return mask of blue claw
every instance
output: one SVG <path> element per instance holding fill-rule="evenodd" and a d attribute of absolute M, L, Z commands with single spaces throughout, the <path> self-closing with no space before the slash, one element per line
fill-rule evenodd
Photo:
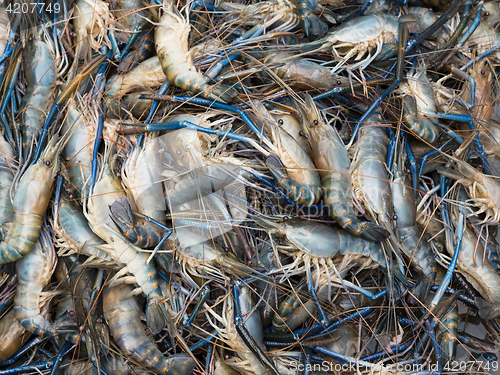
<path fill-rule="evenodd" d="M 420 176 L 417 176 L 417 161 L 410 146 L 408 141 L 406 140 L 406 136 L 404 136 L 405 140 L 405 146 L 410 163 L 410 167 L 412 179 L 412 187 L 414 192 L 415 198 L 417 194 L 417 188 Z"/>
<path fill-rule="evenodd" d="M 417 177 L 417 181 L 421 181 L 420 180 L 425 164 L 429 158 L 440 153 L 445 150 L 449 149 L 453 146 L 449 146 L 445 147 L 449 142 L 450 141 L 449 139 L 446 143 L 441 146 L 438 150 L 434 150 L 424 155 L 422 158 Z"/>
<path fill-rule="evenodd" d="M 102 99 L 99 104 L 100 108 L 99 109 L 99 113 L 98 126 L 95 139 L 93 152 L 93 156 L 91 164 L 91 180 L 90 185 L 89 196 L 93 194 L 93 190 L 95 185 L 97 173 L 98 163 L 97 159 L 99 147 L 102 140 L 103 131 L 104 125 L 104 112 Z"/>
<path fill-rule="evenodd" d="M 210 292 L 210 287 L 211 286 L 207 285 L 203 287 L 200 293 L 199 300 L 196 304 L 191 314 L 184 324 L 185 327 L 189 327 L 193 322 L 200 309 L 207 300 L 209 296 Z"/>
<path fill-rule="evenodd" d="M 472 23 L 464 34 L 458 43 L 455 47 L 455 48 L 459 50 L 477 28 L 481 20 L 482 9 L 483 5 L 482 3 L 479 3 L 476 15 Z"/>
<path fill-rule="evenodd" d="M 208 349 L 205 364 L 205 369 L 207 374 L 208 374 L 212 373 L 210 372 L 211 364 L 213 356 L 215 345 L 215 344 L 211 345 L 210 345 Z"/>
<path fill-rule="evenodd" d="M 312 374 L 311 357 L 312 354 L 310 349 L 306 347 L 304 349 L 304 353 L 302 356 L 302 362 L 304 370 L 302 373 L 304 375 L 310 375 Z"/>
<path fill-rule="evenodd" d="M 479 55 L 474 59 L 469 60 L 468 63 L 461 67 L 460 70 L 465 71 L 471 67 L 475 64 L 480 60 L 490 55 L 491 54 L 500 50 L 500 45 L 496 45 L 487 51 Z"/>
<path fill-rule="evenodd" d="M 443 119 L 467 123 L 471 131 L 475 131 L 474 122 L 470 115 L 452 114 L 441 113 L 437 113 L 438 117 Z M 491 175 L 488 161 L 478 134 L 476 134 L 474 141 L 475 146 L 483 163 L 484 169 L 485 174 Z"/>
<path fill-rule="evenodd" d="M 229 64 L 232 61 L 238 57 L 241 53 L 232 49 L 227 49 L 225 53 L 227 57 L 218 62 L 211 68 L 205 72 L 205 75 L 211 79 L 215 79 L 223 68 Z M 265 26 L 258 24 L 233 41 L 231 44 L 234 45 L 244 40 L 251 38 L 256 37 L 261 35 L 265 29 Z"/>
<path fill-rule="evenodd" d="M 133 34 L 132 34 L 127 42 L 127 43 L 123 50 L 120 52 L 116 44 L 116 40 L 115 41 L 115 45 L 114 46 L 113 44 L 113 40 L 111 40 L 112 44 L 113 52 L 115 52 L 115 46 L 116 45 L 116 49 L 115 60 L 120 61 L 124 58 L 125 54 L 130 50 L 131 46 L 135 43 L 139 36 L 141 31 L 142 31 L 142 27 L 135 27 L 133 30 Z M 114 40 L 114 35 L 113 38 Z"/>
<path fill-rule="evenodd" d="M 342 23 L 346 22 L 352 19 L 362 16 L 370 5 L 372 4 L 374 0 L 364 0 L 360 7 L 344 18 L 342 19 Z M 408 0 L 404 0 L 402 1 L 406 1 Z"/>
<path fill-rule="evenodd" d="M 217 8 L 211 3 L 207 2 L 203 0 L 194 0 L 191 6 L 191 9 L 196 9 L 199 5 L 199 7 L 208 11 L 219 12 L 217 13 L 222 13 L 223 11 Z"/>
<path fill-rule="evenodd" d="M 312 327 L 308 328 L 301 328 L 293 331 L 293 335 L 296 337 L 301 337 L 305 335 L 309 336 L 312 334 L 316 334 L 321 335 L 332 332 L 338 327 L 342 324 L 346 323 L 350 321 L 358 319 L 359 317 L 367 315 L 372 312 L 372 308 L 367 307 L 359 309 L 355 313 L 348 315 L 344 318 L 340 319 L 337 321 L 331 324 L 326 328 L 316 322 Z M 318 332 L 319 328 L 322 330 Z"/>
<path fill-rule="evenodd" d="M 156 123 L 132 124 L 122 123 L 121 125 L 129 126 L 134 127 L 143 127 L 146 131 L 151 131 L 175 130 L 184 128 L 202 132 L 209 134 L 214 134 L 219 136 L 253 144 L 256 141 L 247 137 L 236 134 L 229 131 L 225 131 L 208 128 L 198 125 L 188 121 L 177 122 L 161 123 Z"/>
<path fill-rule="evenodd" d="M 233 293 L 234 307 L 234 323 L 238 334 L 247 347 L 258 359 L 269 374 L 280 375 L 273 362 L 269 360 L 265 354 L 262 349 L 255 341 L 246 328 L 241 315 L 241 308 L 239 300 L 239 291 L 238 286 L 235 282 L 232 289 Z"/>
<path fill-rule="evenodd" d="M 62 189 L 64 182 L 64 178 L 61 174 L 58 178 L 56 186 L 56 190 L 54 199 L 55 213 L 54 212 L 55 221 L 57 222 L 59 210 L 60 201 L 62 190 Z"/>
<path fill-rule="evenodd" d="M 0 113 L 1 117 L 4 127 L 7 141 L 13 145 L 15 144 L 13 139 L 9 125 L 6 117 L 5 112 L 7 105 L 11 100 L 12 94 L 14 90 L 14 87 L 17 81 L 17 77 L 21 66 L 21 60 L 19 59 L 16 63 L 16 65 L 10 86 L 7 88 L 6 93 L 2 99 L 2 103 L 0 109 Z M 1 76 L 0 79 L 1 81 Z"/>
<path fill-rule="evenodd" d="M 146 117 L 145 123 L 150 123 L 160 103 L 160 101 L 158 100 L 154 100 L 151 108 L 147 118 Z M 164 95 L 170 85 L 170 83 L 167 79 L 162 85 L 156 94 L 160 95 Z M 141 146 L 144 139 L 144 134 L 140 134 L 138 138 L 137 144 L 137 148 Z"/>
<path fill-rule="evenodd" d="M 321 302 L 319 301 L 315 286 L 312 279 L 311 271 L 310 267 L 307 267 L 307 272 L 306 270 L 307 276 L 307 284 L 309 293 L 310 293 L 317 311 L 318 313 L 319 320 L 319 324 L 322 326 L 326 326 L 329 324 L 329 320 L 321 305 Z"/>
<path fill-rule="evenodd" d="M 393 163 L 396 146 L 396 138 L 394 132 L 391 128 L 387 127 L 386 129 L 390 140 L 388 148 L 387 165 L 389 178 L 392 170 Z"/>
<path fill-rule="evenodd" d="M 206 347 L 216 338 L 218 333 L 216 329 L 210 333 L 208 337 L 197 342 L 190 347 L 189 346 L 189 351 L 194 352 L 195 352 Z"/>
<path fill-rule="evenodd" d="M 35 337 L 35 338 L 28 342 L 25 346 L 20 349 L 15 353 L 7 360 L 1 363 L 0 362 L 0 367 L 5 367 L 11 365 L 26 354 L 30 349 L 42 342 L 46 340 L 48 338 L 42 337 Z"/>
<path fill-rule="evenodd" d="M 372 362 L 379 359 L 389 355 L 394 355 L 394 353 L 399 353 L 403 352 L 409 348 L 414 344 L 415 340 L 412 339 L 403 344 L 397 345 L 390 347 L 390 349 L 386 349 L 361 358 L 361 360 L 369 362 Z"/>
<path fill-rule="evenodd" d="M 463 206 L 459 206 L 459 216 L 457 230 L 457 234 L 456 243 L 452 259 L 445 275 L 441 283 L 439 288 L 436 292 L 434 297 L 430 304 L 429 309 L 431 311 L 435 308 L 441 299 L 446 289 L 449 285 L 452 279 L 454 271 L 456 266 L 461 245 L 464 231 L 464 223 L 465 219 L 464 208 Z"/>
<path fill-rule="evenodd" d="M 51 370 L 50 375 L 56 375 L 59 369 L 62 360 L 64 356 L 76 347 L 76 345 L 68 341 L 66 341 L 60 351 L 57 355 L 52 362 L 52 366 Z"/>
<path fill-rule="evenodd" d="M 310 349 L 316 352 L 327 356 L 341 362 L 355 365 L 359 365 L 361 367 L 367 367 L 367 364 L 368 365 L 364 359 L 359 360 L 355 358 L 351 357 L 332 351 L 320 346 L 314 346 L 309 348 L 312 348 Z"/>
<path fill-rule="evenodd" d="M 427 319 L 425 322 L 426 331 L 430 338 L 434 348 L 434 354 L 436 358 L 436 360 L 438 364 L 438 374 L 441 374 L 442 370 L 442 361 L 441 350 L 436 338 L 433 327 L 431 325 Z"/>
<path fill-rule="evenodd" d="M 237 113 L 241 118 L 250 128 L 256 135 L 261 136 L 261 131 L 253 122 L 249 117 L 242 109 L 229 105 L 217 102 L 207 99 L 196 97 L 191 97 L 173 96 L 169 98 L 173 101 L 176 101 L 186 103 L 190 103 L 205 106 L 212 108 L 229 111 L 233 113 Z"/>
<path fill-rule="evenodd" d="M 40 362 L 29 365 L 22 366 L 11 369 L 0 371 L 0 375 L 11 375 L 25 373 L 30 372 L 34 372 L 37 370 L 43 371 L 44 370 L 48 370 L 52 367 L 52 363 L 48 362 Z"/>

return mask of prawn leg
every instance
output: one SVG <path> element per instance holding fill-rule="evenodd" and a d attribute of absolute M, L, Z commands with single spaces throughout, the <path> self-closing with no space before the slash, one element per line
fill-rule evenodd
<path fill-rule="evenodd" d="M 475 131 L 474 121 L 470 115 L 455 114 L 451 114 L 443 113 L 438 112 L 436 117 L 448 120 L 462 122 L 467 123 L 471 131 Z M 479 134 L 474 135 L 474 143 L 477 150 L 483 163 L 486 174 L 491 174 L 487 157 L 485 153 L 481 142 L 479 138 Z M 472 99 L 472 103 L 474 102 Z M 474 95 L 471 96 L 474 97 Z"/>
<path fill-rule="evenodd" d="M 153 131 L 176 130 L 185 128 L 198 131 L 209 134 L 213 134 L 224 137 L 248 143 L 253 144 L 255 141 L 247 137 L 243 136 L 230 132 L 212 129 L 197 125 L 189 121 L 178 122 L 162 123 L 136 124 L 129 124 L 123 123 L 121 125 L 130 126 L 132 131 L 128 130 L 129 129 L 125 130 L 125 133 L 141 131 L 142 130 Z"/>
<path fill-rule="evenodd" d="M 496 45 L 491 48 L 483 53 L 482 53 L 475 58 L 468 61 L 465 65 L 460 68 L 460 70 L 465 71 L 476 64 L 477 62 L 490 55 L 500 50 L 500 45 Z"/>
<path fill-rule="evenodd" d="M 458 221 L 456 243 L 452 259 L 445 275 L 443 278 L 439 288 L 436 292 L 434 297 L 429 306 L 428 312 L 432 312 L 437 305 L 441 299 L 446 289 L 451 282 L 457 263 L 460 249 L 465 228 L 464 227 L 465 218 L 463 206 L 459 206 L 459 217 Z"/>
<path fill-rule="evenodd" d="M 56 356 L 52 362 L 52 366 L 51 368 L 50 375 L 55 375 L 57 374 L 62 360 L 65 355 L 76 348 L 76 345 L 72 343 L 69 341 L 65 341 L 60 351 Z"/>
<path fill-rule="evenodd" d="M 0 362 L 0 367 L 5 367 L 10 365 L 14 363 L 19 359 L 25 355 L 30 349 L 36 346 L 41 343 L 47 339 L 46 337 L 35 337 L 15 353 L 7 360 L 1 363 Z"/>
<path fill-rule="evenodd" d="M 160 100 L 155 99 L 152 104 L 151 107 L 150 111 L 145 121 L 145 123 L 150 123 L 159 106 L 160 102 Z M 170 87 L 170 83 L 167 79 L 159 89 L 157 93 L 157 95 L 164 95 L 169 87 Z M 138 138 L 137 143 L 137 147 L 141 147 L 144 140 L 144 135 L 145 134 L 141 133 Z"/>
<path fill-rule="evenodd" d="M 189 327 L 193 322 L 200 309 L 204 304 L 207 300 L 210 294 L 210 287 L 211 286 L 207 285 L 201 289 L 199 299 L 194 308 L 191 314 L 184 323 L 184 327 Z"/>
<path fill-rule="evenodd" d="M 116 47 L 115 60 L 120 61 L 123 59 L 128 52 L 132 46 L 137 40 L 141 34 L 142 28 L 141 26 L 137 27 L 137 26 L 133 29 L 132 33 L 123 50 L 120 52 L 117 46 Z M 112 47 L 115 52 L 115 46 L 112 46 Z M 116 41 L 115 39 L 115 43 L 116 45 Z"/>
<path fill-rule="evenodd" d="M 98 166 L 98 161 L 97 159 L 99 147 L 103 138 L 104 120 L 103 102 L 102 99 L 99 103 L 99 111 L 98 124 L 95 141 L 94 140 L 93 156 L 91 164 L 91 176 L 90 185 L 89 196 L 93 194 L 93 191 L 95 186 Z"/>
<path fill-rule="evenodd" d="M 141 95 L 141 99 L 150 99 L 170 101 L 175 101 L 185 103 L 192 103 L 196 105 L 200 105 L 216 109 L 225 110 L 240 115 L 241 119 L 246 123 L 255 134 L 260 136 L 262 132 L 253 122 L 247 114 L 241 109 L 237 107 L 215 101 L 203 98 L 195 97 L 171 96 L 167 95 Z"/>
<path fill-rule="evenodd" d="M 225 53 L 227 56 L 217 63 L 211 68 L 205 72 L 205 76 L 206 76 L 211 80 L 215 79 L 218 76 L 222 69 L 239 56 L 240 56 L 240 52 L 230 49 L 225 51 Z M 264 24 L 264 19 L 261 23 L 256 25 L 239 37 L 234 40 L 231 44 L 233 45 L 247 39 L 260 36 L 264 32 L 265 28 L 270 26 Z"/>
<path fill-rule="evenodd" d="M 241 308 L 239 298 L 239 290 L 236 284 L 233 287 L 233 295 L 235 307 L 234 314 L 234 323 L 239 336 L 248 348 L 259 360 L 264 368 L 270 372 L 275 375 L 279 375 L 280 374 L 273 363 L 271 361 L 265 354 L 260 346 L 256 343 L 254 338 L 250 334 L 243 321 L 241 314 Z"/>
<path fill-rule="evenodd" d="M 382 358 L 389 355 L 393 355 L 395 353 L 400 353 L 402 354 L 407 352 L 405 351 L 415 344 L 415 339 L 412 339 L 407 342 L 403 344 L 392 346 L 388 349 L 385 349 L 367 356 L 361 358 L 362 361 L 373 362 Z"/>
<path fill-rule="evenodd" d="M 310 266 L 308 266 L 306 272 L 307 281 L 307 285 L 309 292 L 312 297 L 315 306 L 318 313 L 319 318 L 319 322 L 321 326 L 326 326 L 329 324 L 329 320 L 324 310 L 321 305 L 321 303 L 318 297 L 315 286 L 312 279 L 311 270 Z"/>
<path fill-rule="evenodd" d="M 350 314 L 345 317 L 334 322 L 326 327 L 322 326 L 318 323 L 315 323 L 312 327 L 302 328 L 293 331 L 293 335 L 281 335 L 280 339 L 284 341 L 291 340 L 296 340 L 297 337 L 301 337 L 305 335 L 305 337 L 315 334 L 320 335 L 324 335 L 329 334 L 342 324 L 358 319 L 363 316 L 370 314 L 373 310 L 368 307 L 364 307 L 366 308 L 359 309 L 355 312 Z"/>
<path fill-rule="evenodd" d="M 7 140 L 11 145 L 15 146 L 14 140 L 11 133 L 5 113 L 6 107 L 10 100 L 12 94 L 14 90 L 15 85 L 17 81 L 17 77 L 21 66 L 22 60 L 19 56 L 11 65 L 9 69 L 9 73 L 6 77 L 5 83 L 8 83 L 8 87 L 0 105 L 0 111 L 1 119 L 3 123 Z"/>

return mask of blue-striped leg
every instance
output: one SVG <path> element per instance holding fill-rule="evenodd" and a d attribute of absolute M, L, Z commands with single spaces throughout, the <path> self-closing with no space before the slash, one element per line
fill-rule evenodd
<path fill-rule="evenodd" d="M 462 122 L 467 123 L 471 131 L 475 131 L 474 121 L 470 115 L 452 114 L 440 113 L 436 113 L 437 117 L 448 120 Z M 474 144 L 483 164 L 485 174 L 491 175 L 488 161 L 482 145 L 479 139 L 478 133 L 474 138 Z"/>
<path fill-rule="evenodd" d="M 210 287 L 209 285 L 205 285 L 202 289 L 201 287 L 199 299 L 192 311 L 190 316 L 189 317 L 184 323 L 184 327 L 189 327 L 193 322 L 200 309 L 204 304 L 207 300 L 210 294 Z"/>
<path fill-rule="evenodd" d="M 233 292 L 234 307 L 234 323 L 237 331 L 240 337 L 245 344 L 248 348 L 259 360 L 264 368 L 270 373 L 274 375 L 280 375 L 274 364 L 265 354 L 260 347 L 255 341 L 246 328 L 241 315 L 241 309 L 239 299 L 239 292 L 237 284 L 235 283 L 232 288 Z"/>
<path fill-rule="evenodd" d="M 204 106 L 208 107 L 227 111 L 238 114 L 241 118 L 250 128 L 256 135 L 260 136 L 262 132 L 253 122 L 247 114 L 241 109 L 237 107 L 217 102 L 207 99 L 196 97 L 168 96 L 170 95 L 149 95 L 145 94 L 141 95 L 141 99 L 146 99 L 174 101 Z"/>
<path fill-rule="evenodd" d="M 76 347 L 76 345 L 68 341 L 65 341 L 60 351 L 56 356 L 52 362 L 52 367 L 50 373 L 50 375 L 56 375 L 59 369 L 62 360 L 64 356 Z"/>

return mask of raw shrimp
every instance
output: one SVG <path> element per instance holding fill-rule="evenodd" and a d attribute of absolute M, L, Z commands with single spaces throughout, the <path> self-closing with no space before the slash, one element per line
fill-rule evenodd
<path fill-rule="evenodd" d="M 428 293 L 436 277 L 436 262 L 433 251 L 429 243 L 429 236 L 423 232 L 422 228 L 416 224 L 417 211 L 414 193 L 410 187 L 410 181 L 406 178 L 403 167 L 404 158 L 400 155 L 397 167 L 395 171 L 391 186 L 392 196 L 392 201 L 397 219 L 396 222 L 396 230 L 398 241 L 403 252 L 409 258 L 411 263 L 424 276 L 418 285 L 418 289 L 414 291 L 420 301 L 425 301 Z"/>
<path fill-rule="evenodd" d="M 48 285 L 54 272 L 57 261 L 56 253 L 50 238 L 50 234 L 42 230 L 39 241 L 37 241 L 32 251 L 17 262 L 18 281 L 14 306 L 15 315 L 19 322 L 28 330 L 36 335 L 47 336 L 56 336 L 58 332 L 57 328 L 47 321 L 42 314 L 42 306 L 47 302 L 46 300 L 54 297 L 54 292 L 43 292 L 44 288 Z"/>
<path fill-rule="evenodd" d="M 371 116 L 367 120 L 360 132 L 360 137 L 357 146 L 357 151 L 353 161 L 351 182 L 352 181 L 354 192 L 359 202 L 363 204 L 367 211 L 368 216 L 374 221 L 384 227 L 388 232 L 393 233 L 393 224 L 394 210 L 392 204 L 392 196 L 390 182 L 387 177 L 387 169 L 385 163 L 387 159 L 389 140 L 386 129 L 387 125 L 383 123 L 381 114 L 377 111 Z"/>
<path fill-rule="evenodd" d="M 87 113 L 84 113 L 74 99 L 70 99 L 67 106 L 67 113 L 63 123 L 62 131 L 66 134 L 70 129 L 75 128 L 63 150 L 63 154 L 68 162 L 67 169 L 71 185 L 71 189 L 77 198 L 82 197 L 82 190 L 86 180 L 90 177 L 91 171 L 91 164 L 93 155 L 94 141 L 96 134 L 96 129 L 94 129 L 93 122 Z"/>
<path fill-rule="evenodd" d="M 104 241 L 92 232 L 82 210 L 81 206 L 69 200 L 67 195 L 63 194 L 58 211 L 58 225 L 55 226 L 56 236 L 56 243 L 59 249 L 58 256 L 68 256 L 74 254 L 83 254 L 89 257 L 88 262 L 94 265 L 99 264 L 103 266 L 110 266 L 115 264 L 110 256 L 100 249 L 100 246 L 104 244 Z"/>
<path fill-rule="evenodd" d="M 254 102 L 253 105 L 258 118 L 262 120 L 266 127 L 266 131 L 271 134 L 271 138 L 274 147 L 272 148 L 275 153 L 268 156 L 266 160 L 266 166 L 270 168 L 270 172 L 278 184 L 292 200 L 302 205 L 309 206 L 318 203 L 321 197 L 321 184 L 319 176 L 311 159 L 295 139 L 286 132 L 281 129 L 263 105 L 259 102 Z"/>
<path fill-rule="evenodd" d="M 186 354 L 179 354 L 165 357 L 154 343 L 148 336 L 141 323 L 139 306 L 133 295 L 132 287 L 125 285 L 120 285 L 112 288 L 107 286 L 104 291 L 103 308 L 106 321 L 109 326 L 112 335 L 118 345 L 125 353 L 143 366 L 151 370 L 157 374 L 164 374 L 183 375 L 192 372 L 196 364 L 195 360 Z"/>
<path fill-rule="evenodd" d="M 310 143 L 314 145 L 312 149 L 312 159 L 319 172 L 323 189 L 323 196 L 324 204 L 329 208 L 331 216 L 345 229 L 353 234 L 372 241 L 381 241 L 388 237 L 390 233 L 378 225 L 370 222 L 361 222 L 355 214 L 352 202 L 352 193 L 350 179 L 350 159 L 346 149 L 339 136 L 331 126 L 324 123 L 316 106 L 309 95 L 305 95 L 305 105 L 297 106 L 301 115 L 303 129 Z"/>
<path fill-rule="evenodd" d="M 125 74 L 115 75 L 108 79 L 105 90 L 106 94 L 105 99 L 110 112 L 114 116 L 118 118 L 126 116 L 131 113 L 138 117 L 142 114 L 143 110 L 136 111 L 134 104 L 126 95 L 134 91 L 152 89 L 160 87 L 167 78 L 163 72 L 161 63 L 158 56 L 153 56 L 140 64 Z M 150 103 L 149 99 L 147 102 Z"/>
<path fill-rule="evenodd" d="M 93 196 L 89 197 L 84 205 L 84 213 L 93 232 L 108 243 L 99 248 L 107 253 L 120 265 L 126 266 L 114 276 L 111 286 L 120 282 L 137 283 L 140 287 L 134 290 L 135 294 L 144 293 L 148 299 L 148 304 L 146 310 L 146 317 L 148 325 L 155 334 L 159 332 L 164 328 L 166 323 L 165 310 L 163 306 L 163 299 L 156 270 L 153 263 L 146 262 L 150 256 L 131 244 L 119 235 L 119 231 L 110 216 L 109 208 L 117 199 L 125 194 L 121 186 L 121 180 L 115 175 L 108 161 L 101 168 L 100 175 L 93 192 Z M 134 277 L 124 276 L 131 272 Z"/>
<path fill-rule="evenodd" d="M 171 4 L 166 8 L 155 31 L 155 41 L 157 54 L 164 72 L 169 82 L 180 88 L 199 94 L 208 99 L 225 102 L 230 102 L 236 94 L 235 90 L 225 85 L 208 85 L 204 76 L 195 69 L 192 59 L 192 54 L 188 53 L 188 40 L 190 29 L 189 21 L 180 14 L 175 5 Z"/>
<path fill-rule="evenodd" d="M 26 160 L 29 154 L 33 151 L 34 142 L 39 136 L 45 121 L 45 117 L 52 105 L 55 94 L 57 73 L 53 48 L 45 39 L 45 33 L 35 28 L 35 32 L 27 37 L 26 45 L 23 60 L 26 79 L 28 86 L 19 110 L 19 114 L 22 130 L 22 139 L 23 156 Z"/>
<path fill-rule="evenodd" d="M 58 159 L 61 146 L 61 142 L 56 143 L 57 138 L 53 137 L 48 143 L 45 149 L 37 162 L 29 167 L 21 178 L 15 192 L 13 201 L 14 215 L 13 221 L 7 233 L 0 244 L 0 263 L 9 263 L 17 260 L 29 253 L 35 244 L 39 236 L 42 223 L 42 218 L 46 211 L 51 197 L 54 177 L 58 168 Z"/>

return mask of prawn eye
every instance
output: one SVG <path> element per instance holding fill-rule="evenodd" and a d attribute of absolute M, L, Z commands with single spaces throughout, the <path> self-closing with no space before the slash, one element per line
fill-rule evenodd
<path fill-rule="evenodd" d="M 485 70 L 481 70 L 481 75 L 485 75 L 486 74 Z"/>
<path fill-rule="evenodd" d="M 278 122 L 279 125 L 283 125 L 284 122 L 283 119 L 279 119 Z"/>
<path fill-rule="evenodd" d="M 485 12 L 484 16 L 485 15 L 487 17 L 491 14 L 489 12 Z"/>
<path fill-rule="evenodd" d="M 32 36 L 29 36 L 28 39 L 29 42 L 33 42 L 33 40 L 34 40 Z"/>
<path fill-rule="evenodd" d="M 51 163 L 51 161 L 47 160 L 46 162 L 45 160 L 45 165 L 48 167 L 50 167 Z"/>
<path fill-rule="evenodd" d="M 289 218 L 288 216 L 284 216 L 283 219 L 284 222 L 286 222 L 290 219 Z"/>
<path fill-rule="evenodd" d="M 181 153 L 180 149 L 179 151 L 178 149 L 176 152 L 177 155 L 180 155 Z"/>
<path fill-rule="evenodd" d="M 396 221 L 398 220 L 398 216 L 397 215 L 393 215 L 393 220 Z"/>
<path fill-rule="evenodd" d="M 223 249 L 225 253 L 228 253 L 230 251 L 229 247 L 224 247 L 224 249 Z"/>
<path fill-rule="evenodd" d="M 337 80 L 336 84 L 340 86 L 342 83 L 340 80 Z"/>
<path fill-rule="evenodd" d="M 318 123 L 318 120 L 314 120 L 313 123 L 315 126 L 318 125 L 319 121 Z"/>

